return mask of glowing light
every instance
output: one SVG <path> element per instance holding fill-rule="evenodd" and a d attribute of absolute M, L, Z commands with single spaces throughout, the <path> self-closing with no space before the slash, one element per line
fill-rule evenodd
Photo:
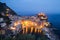
<path fill-rule="evenodd" d="M 39 28 L 38 30 L 38 34 L 40 32 Z"/>
<path fill-rule="evenodd" d="M 43 27 L 42 22 L 41 25 L 38 25 L 38 23 L 28 20 L 26 20 L 19 22 L 20 21 L 15 22 L 14 25 L 15 26 L 16 26 L 21 23 L 23 31 L 23 35 L 25 30 L 26 34 L 28 32 L 28 28 L 31 28 L 31 32 L 30 30 L 31 34 L 33 32 L 33 28 L 35 28 L 35 32 L 37 32 L 37 29 L 42 29 Z M 26 30 L 23 29 L 26 28 Z M 39 33 L 39 30 L 38 31 Z"/>
<path fill-rule="evenodd" d="M 40 34 L 42 31 L 43 30 L 39 30 Z"/>
<path fill-rule="evenodd" d="M 11 30 L 16 30 L 16 28 L 14 27 L 10 27 Z"/>
<path fill-rule="evenodd" d="M 35 25 L 34 24 L 32 21 L 26 20 L 21 22 L 22 26 L 23 28 L 23 26 L 27 27 L 31 27 Z"/>
<path fill-rule="evenodd" d="M 9 14 L 6 14 L 6 16 L 9 16 Z"/>
<path fill-rule="evenodd" d="M 5 10 L 10 10 L 8 8 Z"/>
<path fill-rule="evenodd" d="M 31 27 L 31 34 L 33 31 L 33 27 Z"/>
<path fill-rule="evenodd" d="M 26 26 L 26 34 L 28 32 L 28 28 Z"/>
<path fill-rule="evenodd" d="M 21 24 L 23 32 L 23 34 L 28 32 L 28 29 L 31 28 L 30 32 L 32 33 L 34 28 L 36 29 L 34 30 L 36 34 L 37 31 L 38 31 L 38 33 L 42 32 L 42 30 L 41 29 L 45 27 L 44 25 L 48 26 L 49 23 L 45 22 L 41 22 L 40 24 L 36 22 L 34 22 L 30 20 L 19 20 L 18 22 L 17 20 L 14 24 L 15 27 L 16 27 L 16 26 Z M 13 27 L 10 29 L 15 29 L 17 28 L 13 28 Z M 25 28 L 26 28 L 26 29 L 25 30 Z M 37 30 L 37 29 L 38 29 L 38 30 Z"/>
<path fill-rule="evenodd" d="M 35 32 L 36 34 L 37 30 L 35 27 Z"/>
<path fill-rule="evenodd" d="M 45 22 L 44 24 L 45 26 L 49 26 L 51 24 L 49 22 Z"/>
<path fill-rule="evenodd" d="M 18 21 L 14 23 L 14 26 L 16 26 L 20 24 L 20 22 Z"/>

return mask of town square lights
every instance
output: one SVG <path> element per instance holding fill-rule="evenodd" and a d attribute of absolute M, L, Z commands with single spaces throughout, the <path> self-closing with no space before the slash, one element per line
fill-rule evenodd
<path fill-rule="evenodd" d="M 25 20 L 21 19 L 23 20 L 19 20 L 15 22 L 14 21 L 14 27 L 10 28 L 15 30 L 15 28 L 13 28 L 18 26 L 16 25 L 21 25 L 21 28 L 23 32 L 23 34 L 26 33 L 28 33 L 29 28 L 30 29 L 30 33 L 32 33 L 34 29 L 35 34 L 36 32 L 41 33 L 42 32 L 42 28 L 47 27 L 50 25 L 49 22 L 48 22 L 45 20 L 43 19 L 46 19 L 48 17 L 45 18 L 45 15 L 41 13 L 41 16 L 40 14 L 38 15 L 42 17 L 41 19 L 44 21 L 41 21 L 40 23 L 27 19 Z M 41 17 L 39 17 L 39 18 L 40 18 Z M 36 20 L 37 20 L 37 19 L 36 18 Z"/>

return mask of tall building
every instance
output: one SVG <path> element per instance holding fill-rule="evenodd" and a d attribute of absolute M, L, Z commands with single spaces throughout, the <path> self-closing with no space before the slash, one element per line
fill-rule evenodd
<path fill-rule="evenodd" d="M 37 16 L 40 20 L 45 21 L 47 21 L 47 16 L 43 13 L 42 12 L 37 15 Z"/>

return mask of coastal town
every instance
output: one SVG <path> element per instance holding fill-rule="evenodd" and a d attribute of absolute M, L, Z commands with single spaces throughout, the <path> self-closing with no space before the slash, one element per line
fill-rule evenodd
<path fill-rule="evenodd" d="M 49 21 L 48 22 L 48 18 L 46 14 L 42 12 L 39 13 L 34 16 L 22 16 L 18 15 L 11 9 L 7 6 L 6 5 L 5 3 L 0 3 L 0 8 L 1 6 L 0 10 L 1 8 L 0 13 L 0 34 L 4 39 L 4 37 L 8 37 L 13 36 L 13 39 L 17 34 L 21 33 L 22 34 L 40 34 L 38 35 L 42 34 L 47 36 L 49 40 L 49 38 L 52 40 L 54 39 L 55 40 L 54 38 L 56 37 L 52 35 L 54 34 L 51 34 L 50 29 L 51 25 Z M 2 10 L 2 8 L 3 8 L 3 9 Z"/>

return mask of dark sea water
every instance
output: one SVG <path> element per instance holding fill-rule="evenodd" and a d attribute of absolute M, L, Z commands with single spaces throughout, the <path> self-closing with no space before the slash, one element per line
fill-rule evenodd
<path fill-rule="evenodd" d="M 60 14 L 53 14 L 51 15 L 51 14 L 46 16 L 48 16 L 48 21 L 51 22 L 53 26 L 59 29 L 60 29 Z"/>
<path fill-rule="evenodd" d="M 51 25 L 55 28 L 56 28 L 54 31 L 55 34 L 59 36 L 60 39 L 60 14 L 53 14 L 51 15 L 47 15 L 48 17 L 48 21 L 53 24 Z"/>

